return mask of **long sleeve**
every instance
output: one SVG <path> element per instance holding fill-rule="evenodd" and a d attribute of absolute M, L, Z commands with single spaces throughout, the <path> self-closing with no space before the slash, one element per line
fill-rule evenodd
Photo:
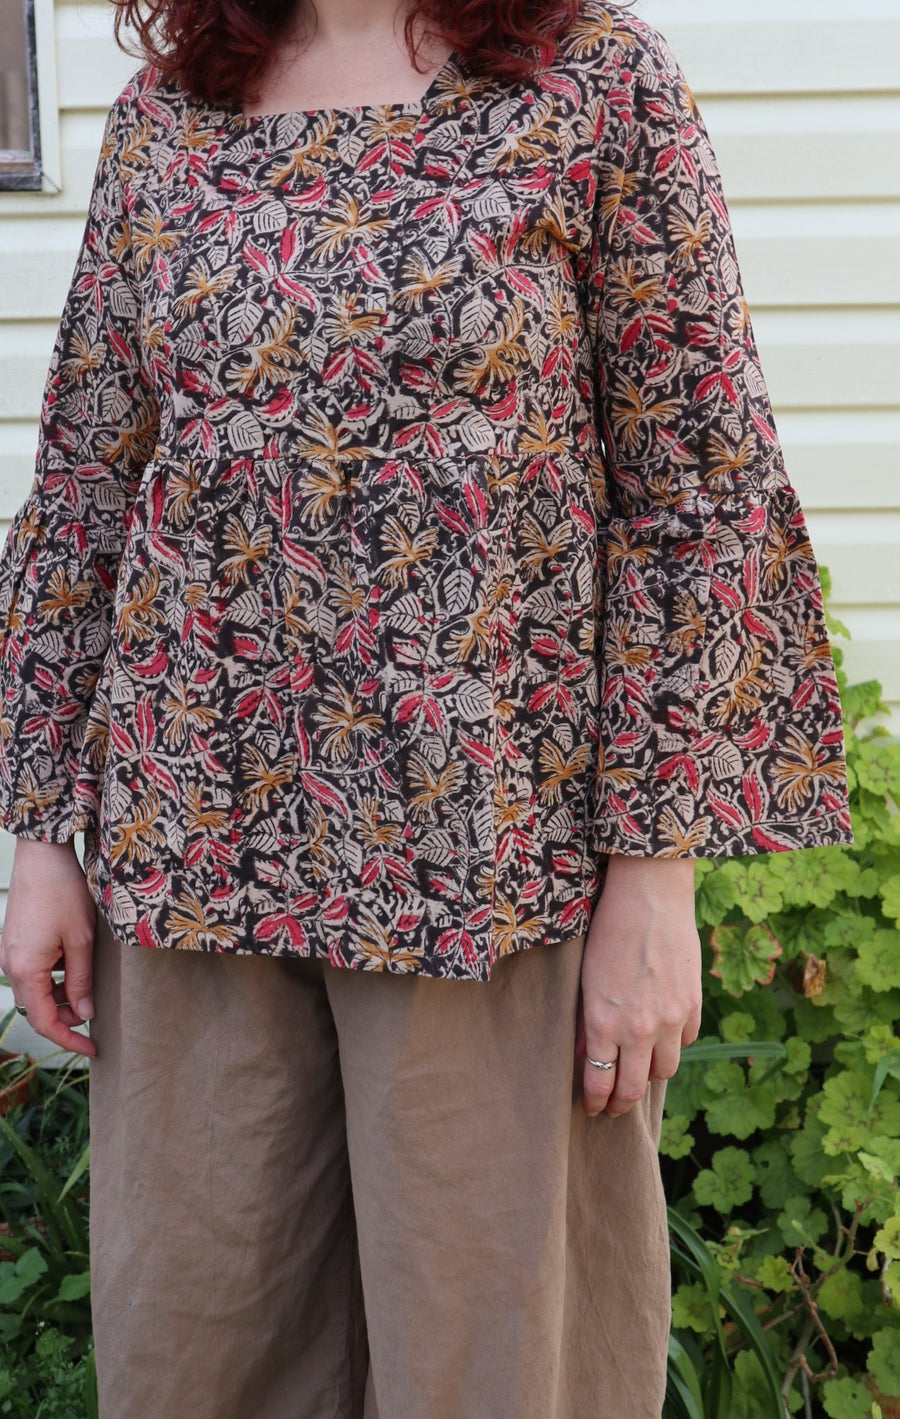
<path fill-rule="evenodd" d="M 730 225 L 713 150 L 684 78 L 662 39 L 651 30 L 630 56 L 607 105 L 620 138 L 605 136 L 589 282 L 589 315 L 611 516 L 601 553 L 604 581 L 598 793 L 598 837 L 612 853 L 664 856 L 731 855 L 851 841 L 840 706 L 815 560 L 797 495 L 788 481 L 741 285 Z"/>
<path fill-rule="evenodd" d="M 74 792 L 88 711 L 108 646 L 117 573 L 125 545 L 129 512 L 157 435 L 158 403 L 141 357 L 140 302 L 121 168 L 129 148 L 122 125 L 127 99 L 122 95 L 109 111 L 93 184 L 85 229 L 52 354 L 41 407 L 35 477 L 27 498 L 15 516 L 0 561 L 0 825 L 19 835 L 62 843 L 78 828 Z"/>

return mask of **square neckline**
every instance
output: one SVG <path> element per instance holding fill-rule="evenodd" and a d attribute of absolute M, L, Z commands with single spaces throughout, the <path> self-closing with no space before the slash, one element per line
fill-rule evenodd
<path fill-rule="evenodd" d="M 281 110 L 257 114 L 245 114 L 239 101 L 231 108 L 223 111 L 228 125 L 238 130 L 247 132 L 276 128 L 282 123 L 316 119 L 386 113 L 423 114 L 427 112 L 447 78 L 454 73 L 459 74 L 461 61 L 459 51 L 454 49 L 433 76 L 426 90 L 418 99 L 363 103 L 359 104 L 302 109 Z"/>

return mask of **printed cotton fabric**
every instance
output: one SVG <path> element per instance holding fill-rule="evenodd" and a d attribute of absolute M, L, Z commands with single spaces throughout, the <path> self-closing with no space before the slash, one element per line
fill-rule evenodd
<path fill-rule="evenodd" d="M 339 966 L 486 979 L 499 955 L 585 932 L 608 853 L 674 857 L 747 853 L 850 841 L 840 710 L 814 558 L 796 495 L 786 476 L 745 304 L 715 158 L 686 82 L 661 36 L 630 14 L 590 1 L 538 78 L 515 84 L 473 74 L 454 53 L 419 102 L 253 116 L 200 103 L 143 65 L 110 109 L 86 229 L 46 380 L 35 482 L 12 527 L 0 568 L 2 825 L 23 836 L 63 842 L 83 830 L 89 889 L 120 939 L 145 946 L 323 956 Z"/>

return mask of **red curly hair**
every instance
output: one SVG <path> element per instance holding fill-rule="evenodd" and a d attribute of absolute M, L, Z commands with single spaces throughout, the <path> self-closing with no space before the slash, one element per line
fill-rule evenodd
<path fill-rule="evenodd" d="M 120 35 L 124 24 L 136 30 L 141 48 L 135 56 L 158 67 L 165 79 L 172 80 L 197 99 L 217 106 L 258 100 L 256 87 L 299 5 L 315 16 L 313 0 L 110 0 L 116 8 L 115 33 L 121 48 L 133 54 Z M 414 67 L 418 68 L 413 28 L 422 23 L 429 34 L 451 46 L 476 73 L 489 73 L 513 80 L 528 77 L 538 64 L 552 59 L 556 41 L 577 18 L 581 0 L 405 0 L 404 36 Z"/>

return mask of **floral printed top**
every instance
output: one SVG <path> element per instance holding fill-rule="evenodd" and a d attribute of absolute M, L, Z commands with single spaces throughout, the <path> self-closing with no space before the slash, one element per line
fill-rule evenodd
<path fill-rule="evenodd" d="M 752 853 L 850 841 L 840 710 L 814 558 L 796 495 L 786 476 L 742 291 L 714 154 L 686 83 L 661 36 L 627 12 L 590 0 L 538 78 L 516 83 L 473 75 L 454 53 L 420 101 L 248 116 L 195 101 L 145 64 L 110 109 L 81 248 L 47 376 L 34 485 L 12 526 L 0 568 L 0 823 L 21 836 L 62 842 L 82 830 L 91 893 L 122 940 L 146 946 L 325 957 L 337 966 L 484 980 L 500 955 L 585 932 L 608 853 L 679 857 Z"/>

